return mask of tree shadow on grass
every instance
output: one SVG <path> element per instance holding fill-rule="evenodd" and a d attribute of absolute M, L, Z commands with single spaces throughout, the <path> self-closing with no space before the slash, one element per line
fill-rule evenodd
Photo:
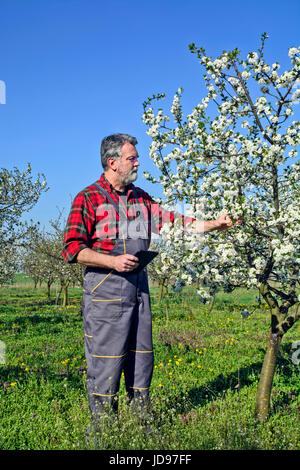
<path fill-rule="evenodd" d="M 13 325 L 17 328 L 19 328 L 22 334 L 25 332 L 21 329 L 29 325 L 36 326 L 45 323 L 48 325 L 63 324 L 67 323 L 71 325 L 73 323 L 77 328 L 78 322 L 82 320 L 79 309 L 75 316 L 73 312 L 72 313 L 60 311 L 54 312 L 45 312 L 41 314 L 28 314 L 24 313 L 23 315 L 19 316 L 11 316 L 11 318 L 5 318 L 5 321 L 0 322 L 1 323 L 6 325 L 7 328 Z"/>
<path fill-rule="evenodd" d="M 4 391 L 5 392 L 8 388 L 10 383 L 16 381 L 16 380 L 23 371 L 21 367 L 15 366 L 10 366 L 0 365 L 0 391 Z"/>
<path fill-rule="evenodd" d="M 183 409 L 181 396 L 175 405 L 178 409 L 178 413 L 183 412 L 187 412 L 200 406 L 203 406 L 218 399 L 223 395 L 230 390 L 237 393 L 243 388 L 258 382 L 262 366 L 262 361 L 260 361 L 239 369 L 229 374 L 220 374 L 212 381 L 200 386 L 189 389 L 187 397 L 188 399 L 188 408 Z M 277 408 L 286 407 L 291 404 L 297 394 L 297 389 L 296 382 L 291 378 L 296 376 L 296 367 L 292 362 L 290 358 L 291 346 L 288 344 L 282 344 L 276 366 L 275 375 L 284 390 L 288 387 L 289 391 L 280 391 L 278 394 L 273 383 L 272 406 L 275 411 Z M 264 353 L 263 348 L 259 351 Z"/>
<path fill-rule="evenodd" d="M 82 389 L 83 379 L 82 381 L 82 376 L 86 371 L 86 367 L 79 367 L 75 372 L 73 371 L 60 370 L 56 371 L 52 370 L 48 367 L 36 367 L 34 368 L 28 367 L 29 371 L 25 373 L 24 368 L 17 366 L 10 366 L 0 365 L 0 391 L 6 391 L 10 384 L 16 382 L 20 384 L 28 384 L 34 377 L 34 381 L 37 385 L 45 383 L 52 385 L 54 389 L 58 383 L 61 386 L 63 379 L 67 379 L 68 387 L 77 390 Z"/>
<path fill-rule="evenodd" d="M 189 390 L 188 395 L 191 410 L 193 407 L 203 406 L 219 398 L 225 393 L 230 390 L 237 392 L 243 388 L 253 384 L 258 379 L 262 365 L 262 362 L 258 362 L 243 368 L 241 368 L 234 372 L 225 375 L 221 373 L 212 381 L 199 387 L 195 387 Z"/>
<path fill-rule="evenodd" d="M 33 308 L 37 308 L 42 307 L 48 305 L 50 306 L 55 304 L 55 299 L 41 298 L 37 299 L 33 299 L 32 296 L 28 295 L 27 297 L 25 296 L 15 298 L 3 299 L 1 300 L 0 304 L 1 306 L 12 305 L 16 305 L 20 308 L 27 307 L 32 309 Z"/>
<path fill-rule="evenodd" d="M 17 308 L 26 308 L 26 311 L 37 311 L 44 307 L 55 308 L 64 308 L 57 299 L 53 298 L 46 298 L 48 297 L 36 299 L 21 297 L 23 298 L 9 299 L 5 299 L 0 301 L 0 308 L 4 309 L 8 307 Z M 75 297 L 70 300 L 68 306 L 74 307 L 78 306 L 79 308 L 81 305 L 81 297 Z"/>

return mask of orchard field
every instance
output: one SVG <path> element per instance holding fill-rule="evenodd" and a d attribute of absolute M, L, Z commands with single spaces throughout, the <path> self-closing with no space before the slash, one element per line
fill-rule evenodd
<path fill-rule="evenodd" d="M 119 420 L 111 425 L 102 435 L 103 448 L 114 450 L 158 450 L 217 450 L 222 449 L 299 450 L 299 367 L 292 347 L 299 338 L 299 326 L 295 325 L 283 338 L 273 384 L 269 420 L 259 424 L 254 418 L 256 391 L 263 359 L 267 332 L 269 328 L 269 314 L 265 305 L 257 303 L 257 291 L 237 290 L 230 294 L 221 293 L 217 294 L 212 310 L 198 301 L 195 288 L 191 286 L 183 289 L 180 293 L 172 292 L 158 303 L 158 288 L 151 287 L 155 365 L 151 391 L 153 404 L 152 435 L 144 435 L 141 425 L 128 406 L 123 381 L 121 381 L 119 408 Z M 80 307 L 81 288 L 70 289 L 69 306 L 55 305 L 55 287 L 51 291 L 51 300 L 47 299 L 47 290 L 44 286 L 35 288 L 28 278 L 19 277 L 13 285 L 1 287 L 0 322 L 0 339 L 5 345 L 5 354 L 1 355 L 0 374 L 0 449 L 61 450 L 85 450 L 85 432 L 90 418 L 85 389 L 85 376 L 86 368 Z M 241 313 L 246 309 L 251 315 L 246 318 Z"/>

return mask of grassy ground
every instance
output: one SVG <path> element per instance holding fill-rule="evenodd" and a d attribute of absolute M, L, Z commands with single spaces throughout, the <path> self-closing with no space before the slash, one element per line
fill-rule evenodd
<path fill-rule="evenodd" d="M 155 366 L 152 384 L 153 419 L 151 435 L 145 435 L 137 419 L 128 408 L 123 379 L 120 388 L 119 420 L 108 427 L 102 436 L 103 445 L 109 449 L 143 449 L 176 450 L 211 449 L 299 449 L 299 366 L 292 361 L 292 343 L 300 337 L 296 327 L 287 333 L 282 344 L 273 386 L 270 417 L 267 423 L 259 424 L 253 418 L 257 385 L 264 353 L 265 339 L 269 324 L 269 317 L 264 306 L 255 302 L 256 292 L 242 291 L 217 296 L 212 312 L 198 302 L 194 289 L 186 288 L 182 294 L 174 293 L 157 305 L 158 288 L 151 288 L 155 349 Z M 84 438 L 89 416 L 85 387 L 85 364 L 80 303 L 81 289 L 71 289 L 71 305 L 64 309 L 46 300 L 46 288 L 33 289 L 31 285 L 20 278 L 17 285 L 1 289 L 0 318 L 0 338 L 5 344 L 5 364 L 0 364 L 0 449 L 84 449 Z M 245 307 L 254 314 L 244 320 L 241 312 Z"/>

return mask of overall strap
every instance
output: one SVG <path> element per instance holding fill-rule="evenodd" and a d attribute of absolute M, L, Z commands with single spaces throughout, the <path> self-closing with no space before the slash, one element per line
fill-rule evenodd
<path fill-rule="evenodd" d="M 138 196 L 135 189 L 134 187 L 132 191 L 133 191 L 134 198 L 135 198 L 137 203 L 140 207 L 141 211 L 140 209 L 140 217 L 145 220 L 145 219 L 142 207 L 140 202 L 139 201 Z"/>
<path fill-rule="evenodd" d="M 136 201 L 140 208 L 139 213 L 139 221 L 138 225 L 136 229 L 140 234 L 141 238 L 145 238 L 143 239 L 149 238 L 149 234 L 151 229 L 149 224 L 150 218 L 148 221 L 145 218 L 143 210 L 142 205 L 139 200 L 135 188 L 133 188 L 133 194 Z"/>
<path fill-rule="evenodd" d="M 119 208 L 118 204 L 114 201 L 107 191 L 97 183 L 95 182 L 94 184 L 102 194 L 108 198 L 111 203 L 115 208 L 118 214 L 119 214 Z"/>
<path fill-rule="evenodd" d="M 96 182 L 94 183 L 93 183 L 104 196 L 106 196 L 115 208 L 118 214 L 119 214 L 119 205 L 115 202 L 107 191 L 101 186 Z M 141 209 L 140 214 L 141 217 L 144 218 L 143 213 L 143 211 L 137 195 L 135 188 L 133 188 L 133 195 Z"/>

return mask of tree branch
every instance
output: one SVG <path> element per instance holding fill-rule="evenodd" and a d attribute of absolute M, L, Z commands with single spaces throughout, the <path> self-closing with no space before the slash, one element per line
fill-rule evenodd
<path fill-rule="evenodd" d="M 238 77 L 241 85 L 246 95 L 249 104 L 253 113 L 258 126 L 262 133 L 265 139 L 271 144 L 273 144 L 273 141 L 265 134 L 264 129 L 257 114 L 256 109 L 248 91 L 247 87 L 246 87 L 239 71 L 234 61 L 232 63 L 234 67 Z"/>

